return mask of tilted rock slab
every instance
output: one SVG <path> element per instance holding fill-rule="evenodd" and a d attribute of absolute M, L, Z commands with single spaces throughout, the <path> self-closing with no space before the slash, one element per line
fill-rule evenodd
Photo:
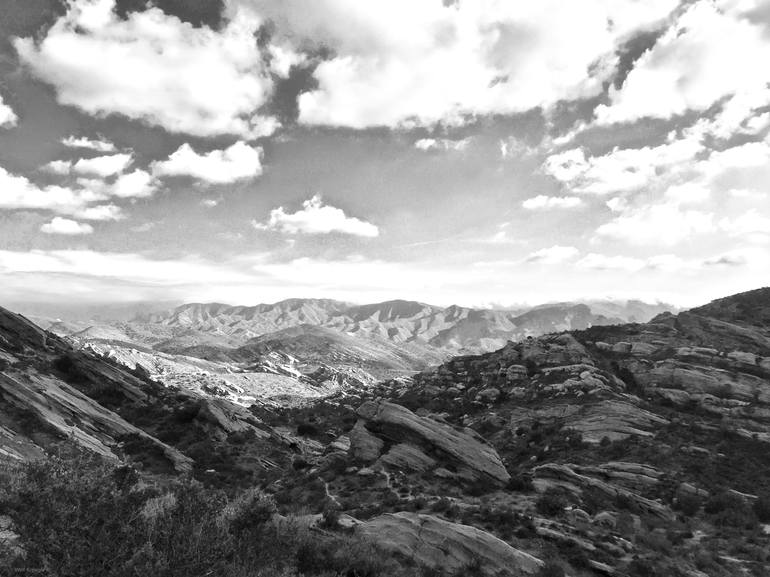
<path fill-rule="evenodd" d="M 376 517 L 357 526 L 355 532 L 371 539 L 378 547 L 404 556 L 422 565 L 452 574 L 476 560 L 480 561 L 483 572 L 490 575 L 508 571 L 512 574 L 535 574 L 544 564 L 540 559 L 514 548 L 491 534 L 471 526 L 454 523 L 429 515 L 406 512 L 400 512 Z"/>
<path fill-rule="evenodd" d="M 394 443 L 406 443 L 416 445 L 440 461 L 449 460 L 463 469 L 469 479 L 485 480 L 501 484 L 507 483 L 510 477 L 495 449 L 482 440 L 480 436 L 468 430 L 459 431 L 448 425 L 426 417 L 420 417 L 402 406 L 384 401 L 369 401 L 360 406 L 357 412 L 364 422 L 361 426 L 374 435 Z M 354 437 L 350 436 L 353 444 Z"/>
<path fill-rule="evenodd" d="M 548 488 L 555 486 L 560 487 L 574 493 L 580 494 L 584 488 L 593 488 L 612 498 L 622 496 L 634 502 L 640 510 L 654 515 L 666 520 L 673 520 L 675 516 L 671 510 L 661 503 L 642 497 L 636 493 L 610 482 L 604 481 L 589 475 L 577 472 L 578 466 L 572 465 L 550 463 L 533 468 L 535 478 L 533 482 L 538 491 L 544 491 Z"/>

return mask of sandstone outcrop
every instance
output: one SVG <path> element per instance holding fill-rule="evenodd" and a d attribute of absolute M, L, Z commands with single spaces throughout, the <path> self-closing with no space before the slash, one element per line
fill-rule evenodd
<path fill-rule="evenodd" d="M 471 526 L 454 523 L 429 515 L 402 512 L 382 515 L 356 526 L 356 533 L 369 538 L 381 548 L 412 560 L 417 564 L 452 574 L 478 560 L 485 575 L 494 575 L 503 571 L 528 575 L 536 573 L 543 565 L 542 561 L 529 554 L 514 548 L 491 534 Z"/>
<path fill-rule="evenodd" d="M 358 414 L 361 419 L 350 433 L 351 449 L 354 455 L 365 460 L 371 460 L 382 448 L 385 443 L 403 444 L 417 448 L 423 453 L 441 463 L 448 463 L 457 468 L 459 476 L 471 481 L 482 480 L 502 484 L 506 483 L 510 478 L 496 451 L 476 434 L 469 430 L 460 431 L 451 426 L 426 417 L 421 417 L 399 405 L 383 401 L 370 401 L 359 407 Z M 403 448 L 399 450 L 402 457 L 408 452 L 413 455 L 417 453 L 411 449 Z"/>

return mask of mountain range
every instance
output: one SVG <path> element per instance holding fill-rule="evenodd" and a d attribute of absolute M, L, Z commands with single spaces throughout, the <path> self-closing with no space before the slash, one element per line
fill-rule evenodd
<path fill-rule="evenodd" d="M 407 378 L 410 374 L 441 362 L 453 354 L 492 351 L 508 342 L 551 332 L 648 319 L 673 307 L 636 301 L 595 301 L 591 303 L 551 303 L 524 310 L 475 309 L 456 306 L 442 307 L 402 300 L 360 305 L 325 299 L 291 299 L 271 304 L 237 306 L 215 303 L 181 305 L 167 310 L 138 314 L 129 320 L 91 322 L 80 320 L 71 321 L 34 318 L 46 329 L 68 339 L 72 344 L 107 356 L 131 368 L 139 367 L 158 380 L 199 392 L 206 390 L 247 406 L 261 398 L 282 402 L 326 394 L 343 389 L 366 387 L 385 378 Z"/>

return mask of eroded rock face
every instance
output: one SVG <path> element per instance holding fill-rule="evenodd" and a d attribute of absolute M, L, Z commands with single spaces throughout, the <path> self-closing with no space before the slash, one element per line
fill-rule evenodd
<path fill-rule="evenodd" d="M 373 540 L 377 546 L 412 560 L 418 564 L 453 574 L 478 559 L 485 575 L 493 575 L 506 570 L 514 574 L 524 573 L 528 575 L 536 573 L 543 565 L 542 561 L 531 555 L 514 548 L 491 534 L 471 526 L 454 523 L 429 515 L 402 512 L 380 516 L 358 525 L 355 532 Z"/>
<path fill-rule="evenodd" d="M 459 431 L 451 426 L 426 417 L 420 417 L 398 404 L 382 401 L 372 401 L 363 404 L 357 411 L 361 419 L 351 432 L 351 449 L 358 457 L 370 449 L 369 457 L 374 454 L 376 442 L 370 437 L 394 443 L 403 443 L 417 447 L 423 452 L 440 462 L 448 462 L 459 469 L 460 476 L 472 481 L 481 480 L 502 484 L 506 483 L 510 477 L 496 451 L 476 434 L 469 430 Z"/>
<path fill-rule="evenodd" d="M 583 490 L 589 488 L 597 490 L 612 498 L 619 496 L 629 499 L 641 510 L 667 520 L 671 520 L 675 517 L 671 510 L 661 503 L 647 499 L 613 482 L 608 482 L 594 476 L 600 474 L 612 478 L 609 470 L 603 472 L 586 468 L 582 469 L 574 465 L 549 463 L 535 468 L 533 471 L 535 475 L 534 484 L 538 490 L 545 490 L 551 487 L 559 487 L 570 492 L 581 494 Z M 639 477 L 640 473 L 632 473 Z M 637 469 L 637 471 L 644 471 L 644 469 Z M 624 481 L 629 482 L 628 477 Z"/>
<path fill-rule="evenodd" d="M 25 375 L 14 375 L 0 374 L 0 400 L 10 406 L 14 406 L 33 415 L 40 421 L 63 438 L 68 438 L 87 449 L 112 460 L 118 460 L 117 448 L 118 443 L 117 439 L 125 435 L 134 435 L 157 447 L 178 472 L 189 472 L 192 467 L 192 461 L 177 450 L 159 441 L 127 422 L 117 414 L 105 408 L 69 385 L 47 375 L 31 372 Z"/>

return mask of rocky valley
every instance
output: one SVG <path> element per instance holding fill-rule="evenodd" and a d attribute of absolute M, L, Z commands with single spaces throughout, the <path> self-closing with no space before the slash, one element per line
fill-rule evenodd
<path fill-rule="evenodd" d="M 80 575 L 109 558 L 109 575 L 323 575 L 648 576 L 720 577 L 769 575 L 770 563 L 770 289 L 763 288 L 678 313 L 658 312 L 644 322 L 613 324 L 583 315 L 583 304 L 513 313 L 434 308 L 408 303 L 350 308 L 334 301 L 288 302 L 261 309 L 197 304 L 147 318 L 69 330 L 53 324 L 46 331 L 21 315 L 0 310 L 0 456 L 2 464 L 0 560 L 10 568 L 33 568 L 52 575 Z M 116 527 L 109 522 L 113 509 L 134 520 Z M 65 497 L 86 501 L 78 513 L 67 510 Z M 88 528 L 77 534 L 60 532 L 71 522 Z M 168 545 L 175 534 L 186 535 L 184 544 Z"/>

